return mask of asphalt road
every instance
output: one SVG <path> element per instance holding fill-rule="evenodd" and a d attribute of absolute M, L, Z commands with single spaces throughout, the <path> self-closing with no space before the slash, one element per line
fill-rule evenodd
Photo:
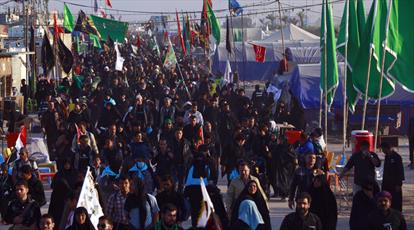
<path fill-rule="evenodd" d="M 414 171 L 405 166 L 409 163 L 408 156 L 408 143 L 406 139 L 400 137 L 400 147 L 396 150 L 401 154 L 403 158 L 405 169 L 405 176 L 406 180 L 403 187 L 404 201 L 403 206 L 403 214 L 405 215 L 408 225 L 408 229 L 414 229 Z M 284 216 L 293 211 L 288 208 L 287 202 L 283 202 L 276 198 L 271 198 L 269 203 L 271 220 L 272 224 L 272 229 L 279 229 Z M 341 192 L 336 192 L 339 210 L 339 213 L 337 229 L 344 230 L 348 229 L 349 213 L 351 203 L 346 201 L 340 197 Z M 223 178 L 219 180 L 219 187 L 224 195 L 227 189 L 227 181 Z M 329 144 L 329 150 L 336 152 L 340 152 L 342 148 L 340 144 Z M 49 200 L 51 192 L 47 183 L 45 184 L 46 192 L 46 198 Z M 42 208 L 42 213 L 46 213 L 48 208 L 48 204 Z M 0 225 L 0 230 L 8 229 L 10 226 Z M 353 186 L 349 186 L 349 194 Z M 380 157 L 383 158 L 383 154 L 379 153 Z M 184 225 L 188 226 L 188 222 Z"/>

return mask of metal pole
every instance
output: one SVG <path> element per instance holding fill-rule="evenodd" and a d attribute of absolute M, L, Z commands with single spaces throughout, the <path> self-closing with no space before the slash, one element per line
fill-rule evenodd
<path fill-rule="evenodd" d="M 373 50 L 371 46 L 370 45 L 369 56 L 369 61 L 368 65 L 367 78 L 365 90 L 364 102 L 363 109 L 362 125 L 361 129 L 364 130 L 365 130 L 366 111 L 367 109 L 368 94 L 369 84 L 370 76 L 371 64 L 372 54 Z"/>
<path fill-rule="evenodd" d="M 27 34 L 28 26 L 28 8 L 25 2 L 27 1 L 25 0 L 22 1 L 23 6 L 24 16 L 24 28 L 25 46 L 25 53 L 26 51 L 25 58 L 25 64 L 26 78 L 27 82 L 30 82 L 28 76 L 29 78 L 28 57 L 28 53 L 27 55 L 28 49 L 28 32 Z"/>
<path fill-rule="evenodd" d="M 245 61 L 246 55 L 245 48 L 244 31 L 244 22 L 243 18 L 244 18 L 243 12 L 242 10 L 241 14 L 242 34 L 242 53 L 243 67 L 243 71 L 245 75 L 246 62 Z M 237 75 L 238 73 L 238 79 L 237 88 L 239 88 L 239 83 L 241 79 L 240 78 L 240 74 L 238 70 Z M 245 89 L 245 79 L 243 76 L 243 89 Z"/>
<path fill-rule="evenodd" d="M 282 52 L 283 56 L 282 58 L 286 57 L 285 56 L 285 48 L 284 41 L 283 26 L 282 22 L 281 9 L 281 5 L 279 0 L 278 3 L 279 19 L 281 26 L 281 30 L 280 28 L 281 33 L 282 43 Z"/>
<path fill-rule="evenodd" d="M 347 13 L 347 19 L 345 31 L 345 64 L 344 66 L 345 70 L 344 75 L 343 92 L 344 96 L 343 103 L 343 148 L 343 152 L 345 152 L 346 146 L 347 123 L 347 104 L 348 106 L 347 99 L 347 79 L 348 61 L 347 62 L 348 55 L 348 39 L 349 33 L 348 29 L 349 11 L 349 1 L 346 1 L 347 7 L 346 5 L 347 9 L 346 15 Z"/>
<path fill-rule="evenodd" d="M 328 5 L 328 4 L 326 1 L 325 4 L 323 7 L 325 7 L 324 14 L 324 20 L 325 18 L 324 25 L 324 69 L 324 101 L 325 105 L 324 118 L 324 132 L 326 146 L 328 144 L 327 139 L 328 118 L 327 120 L 328 111 L 327 90 L 327 49 L 326 51 L 327 43 L 326 39 L 327 29 L 326 21 L 327 23 L 326 13 Z"/>
<path fill-rule="evenodd" d="M 320 100 L 319 115 L 319 127 L 322 127 L 322 121 L 323 107 L 322 109 L 323 101 L 323 94 L 324 94 L 322 90 L 323 89 L 319 89 L 321 90 L 320 95 Z"/>
<path fill-rule="evenodd" d="M 366 83 L 364 101 L 363 113 L 362 128 L 360 129 L 365 130 L 366 113 L 367 108 L 368 94 L 369 84 L 370 78 L 371 62 L 373 53 L 373 49 L 371 44 L 370 43 L 369 58 L 367 74 L 367 79 Z M 378 2 L 376 0 L 374 3 L 375 10 L 377 7 Z M 373 25 L 371 29 L 371 35 L 373 30 Z M 375 12 L 374 19 L 376 15 L 376 13 Z M 372 43 L 372 40 L 371 41 Z"/>
<path fill-rule="evenodd" d="M 180 74 L 182 80 L 186 91 L 189 98 L 190 101 L 191 99 L 191 95 L 187 87 L 183 76 L 182 73 L 180 66 L 177 60 L 177 64 L 176 64 Z"/>
<path fill-rule="evenodd" d="M 377 107 L 376 116 L 375 136 L 374 143 L 374 148 L 377 148 L 378 135 L 379 123 L 379 119 L 381 103 L 382 91 L 383 80 L 384 76 L 385 60 L 386 49 L 388 36 L 390 19 L 390 15 L 392 3 L 392 0 L 389 0 L 388 8 L 389 10 L 388 11 L 386 23 L 386 28 L 385 37 L 383 43 L 382 63 L 381 66 L 381 72 L 379 84 L 379 90 Z"/>

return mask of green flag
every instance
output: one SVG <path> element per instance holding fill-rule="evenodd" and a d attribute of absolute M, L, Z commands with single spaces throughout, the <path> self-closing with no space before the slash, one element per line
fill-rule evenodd
<path fill-rule="evenodd" d="M 212 35 L 213 40 L 216 44 L 217 46 L 220 42 L 220 35 L 221 37 L 220 30 L 220 24 L 214 13 L 210 4 L 208 0 L 206 4 L 207 6 L 207 11 L 206 11 L 208 22 L 211 28 L 211 33 L 210 38 Z M 209 39 L 212 40 L 211 38 Z"/>
<path fill-rule="evenodd" d="M 366 19 L 365 14 L 365 10 L 364 1 L 354 0 L 357 2 L 357 6 L 358 28 L 360 32 L 360 41 L 362 40 L 362 36 L 364 30 L 365 32 Z"/>
<path fill-rule="evenodd" d="M 150 38 L 149 45 L 149 47 L 151 50 L 156 52 L 159 58 L 161 56 L 159 47 L 155 36 L 153 36 L 151 40 Z"/>
<path fill-rule="evenodd" d="M 342 19 L 340 26 L 340 29 L 337 40 L 337 48 L 339 53 L 343 56 L 347 58 L 347 85 L 346 89 L 349 106 L 349 110 L 353 113 L 355 111 L 355 107 L 359 97 L 358 93 L 355 89 L 352 81 L 353 77 L 352 70 L 353 72 L 353 66 L 357 65 L 356 61 L 360 44 L 360 35 L 361 31 L 359 25 L 361 24 L 358 22 L 365 20 L 365 16 L 359 14 L 358 6 L 360 7 L 359 1 L 355 0 L 348 0 L 345 4 Z M 345 49 L 345 45 L 347 45 L 347 52 Z M 363 2 L 362 5 L 363 8 Z"/>
<path fill-rule="evenodd" d="M 375 0 L 372 4 L 367 20 L 357 59 L 358 65 L 355 65 L 353 71 L 353 81 L 354 85 L 360 92 L 365 93 L 366 85 L 368 81 L 368 97 L 375 99 L 378 99 L 379 93 L 379 85 L 381 74 L 381 61 L 383 53 L 383 42 L 385 41 L 387 12 L 387 0 Z M 395 85 L 392 79 L 385 77 L 383 81 L 381 97 L 389 97 L 394 91 L 394 87 Z M 385 64 L 385 70 L 392 66 L 395 58 L 387 58 Z M 370 48 L 372 52 L 371 63 L 369 62 L 370 58 Z M 369 63 L 370 65 L 369 80 L 368 79 L 368 71 Z"/>
<path fill-rule="evenodd" d="M 388 52 L 386 58 L 386 62 L 391 62 L 392 69 L 385 69 L 386 77 L 395 79 L 407 90 L 414 91 L 414 78 L 411 76 L 414 72 L 414 32 L 412 29 L 412 24 L 414 21 L 414 1 L 393 0 L 391 6 L 389 30 L 388 36 L 387 47 Z M 396 62 L 392 64 L 393 58 L 396 58 Z"/>
<path fill-rule="evenodd" d="M 101 36 L 101 40 L 106 41 L 108 37 L 108 36 L 114 41 L 121 43 L 123 43 L 128 29 L 128 23 L 104 18 L 92 15 L 91 14 L 90 18 Z"/>
<path fill-rule="evenodd" d="M 75 26 L 75 23 L 74 18 L 70 10 L 66 4 L 65 2 L 64 7 L 64 19 L 63 26 L 67 31 L 72 32 Z"/>
<path fill-rule="evenodd" d="M 177 61 L 175 53 L 171 42 L 169 38 L 168 39 L 168 43 L 169 41 L 168 48 L 164 62 L 164 66 L 167 68 L 171 68 L 175 66 L 177 63 Z"/>
<path fill-rule="evenodd" d="M 90 39 L 93 43 L 94 48 L 100 49 L 102 48 L 101 44 L 100 39 L 98 36 L 91 34 L 89 36 Z"/>
<path fill-rule="evenodd" d="M 336 89 L 338 86 L 338 67 L 336 55 L 335 33 L 334 29 L 333 18 L 331 12 L 331 4 L 328 3 L 328 0 L 324 0 L 322 8 L 321 33 L 320 47 L 321 47 L 321 68 L 320 86 L 322 91 L 328 90 L 324 93 L 327 95 L 327 100 L 328 106 L 332 105 L 335 94 Z"/>

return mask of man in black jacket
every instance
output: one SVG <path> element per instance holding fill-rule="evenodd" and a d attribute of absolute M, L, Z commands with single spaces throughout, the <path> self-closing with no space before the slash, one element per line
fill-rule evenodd
<path fill-rule="evenodd" d="M 29 194 L 32 199 L 36 202 L 39 207 L 43 206 L 46 202 L 45 194 L 42 182 L 37 178 L 38 177 L 33 176 L 33 171 L 30 165 L 25 165 L 20 168 L 20 172 L 23 180 L 27 182 L 29 190 Z"/>
<path fill-rule="evenodd" d="M 309 211 L 311 203 L 311 196 L 305 192 L 300 194 L 296 200 L 296 212 L 291 213 L 286 216 L 283 220 L 281 225 L 280 230 L 294 230 L 311 229 L 320 230 L 322 229 L 322 225 L 321 221 L 318 216 L 314 214 Z"/>
<path fill-rule="evenodd" d="M 366 230 L 368 226 L 366 221 L 369 213 L 376 209 L 376 206 L 374 198 L 374 185 L 375 181 L 365 180 L 362 184 L 362 189 L 355 194 L 353 198 L 352 205 L 349 222 L 350 228 L 352 230 Z"/>
<path fill-rule="evenodd" d="M 392 195 L 386 191 L 381 191 L 377 196 L 377 209 L 370 213 L 367 220 L 368 224 L 368 230 L 384 229 L 401 230 L 406 230 L 407 228 L 405 219 L 403 215 L 398 211 L 391 208 L 392 200 Z"/>
<path fill-rule="evenodd" d="M 174 182 L 172 177 L 169 175 L 164 175 L 160 178 L 160 182 L 161 192 L 156 195 L 157 202 L 160 208 L 161 207 L 162 208 L 169 203 L 175 205 L 177 208 L 177 220 L 178 222 L 182 222 L 187 220 L 189 215 L 189 206 L 186 205 L 185 200 L 183 195 L 175 190 Z"/>
<path fill-rule="evenodd" d="M 393 200 L 391 207 L 401 212 L 402 210 L 402 184 L 405 179 L 404 172 L 403 164 L 401 156 L 391 148 L 388 142 L 382 142 L 381 147 L 382 151 L 385 155 L 384 167 L 382 185 L 382 190 L 385 190 L 391 193 Z"/>
<path fill-rule="evenodd" d="M 13 224 L 16 229 L 21 229 L 25 228 L 29 229 L 37 229 L 41 215 L 40 209 L 36 202 L 30 198 L 29 194 L 29 186 L 27 182 L 23 180 L 18 180 L 15 185 L 16 195 L 17 198 L 9 203 L 6 214 L 4 220 L 9 224 Z"/>
<path fill-rule="evenodd" d="M 354 187 L 353 191 L 355 195 L 361 189 L 361 183 L 365 180 L 375 181 L 376 171 L 375 173 L 375 168 L 381 166 L 381 161 L 376 153 L 369 151 L 370 145 L 368 141 L 363 141 L 361 144 L 361 151 L 352 155 L 351 157 L 340 174 L 340 179 L 349 171 L 355 166 L 354 175 Z M 378 186 L 374 186 L 374 192 L 379 190 Z"/>

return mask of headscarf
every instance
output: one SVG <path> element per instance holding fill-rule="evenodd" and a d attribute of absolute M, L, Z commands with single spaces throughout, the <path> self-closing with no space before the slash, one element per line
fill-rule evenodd
<path fill-rule="evenodd" d="M 256 205 L 266 225 L 269 225 L 269 228 L 264 228 L 266 229 L 270 229 L 270 221 L 269 210 L 267 206 L 265 199 L 258 188 L 257 191 L 255 194 L 249 194 L 249 193 L 248 189 L 251 183 L 255 183 L 258 187 L 259 186 L 256 181 L 250 180 L 246 185 L 244 189 L 239 196 L 236 201 L 232 209 L 232 215 L 231 222 L 234 223 L 238 218 L 239 211 L 241 203 L 245 200 L 249 200 L 253 201 Z"/>
<path fill-rule="evenodd" d="M 238 219 L 242 221 L 250 227 L 250 229 L 256 229 L 259 224 L 264 224 L 264 221 L 254 201 L 246 199 L 242 202 L 241 203 L 238 212 Z"/>
<path fill-rule="evenodd" d="M 73 219 L 72 223 L 71 230 L 93 230 L 95 229 L 91 221 L 88 213 L 86 209 L 87 208 L 81 207 L 77 207 L 74 212 Z M 78 215 L 82 214 L 82 213 L 86 214 L 86 219 L 84 224 L 79 224 L 76 219 Z"/>

